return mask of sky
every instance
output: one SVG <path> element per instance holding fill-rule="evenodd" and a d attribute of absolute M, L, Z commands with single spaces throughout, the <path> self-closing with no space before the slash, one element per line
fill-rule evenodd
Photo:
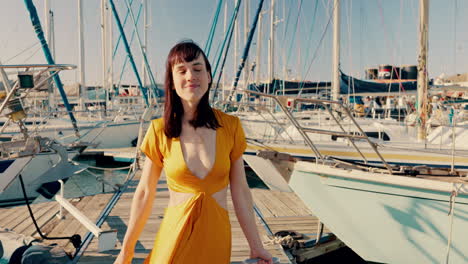
<path fill-rule="evenodd" d="M 357 77 L 363 77 L 365 68 L 386 64 L 399 65 L 417 65 L 418 45 L 418 0 L 341 0 L 340 66 L 343 71 Z M 334 1 L 320 0 L 276 0 L 275 45 L 274 63 L 276 78 L 318 81 L 331 81 L 332 39 L 333 22 L 331 15 Z M 153 73 L 158 83 L 163 82 L 165 60 L 170 48 L 180 40 L 191 39 L 204 48 L 212 25 L 218 0 L 148 0 L 149 5 L 148 42 L 147 56 Z M 463 15 L 468 12 L 468 0 L 430 0 L 429 17 L 429 43 L 428 70 L 431 78 L 444 74 L 449 75 L 468 72 L 468 17 Z M 4 64 L 46 63 L 33 29 L 23 1 L 1 0 L 4 4 L 0 10 L 0 61 Z M 55 63 L 79 65 L 77 0 L 49 0 L 54 17 L 55 47 Z M 94 85 L 102 83 L 103 78 L 101 40 L 101 21 L 100 0 L 83 0 L 85 55 L 85 84 Z M 270 0 L 265 0 L 262 10 L 261 37 L 258 42 L 258 27 L 249 52 L 250 64 L 256 59 L 259 50 L 260 79 L 265 80 L 268 76 L 268 41 L 270 29 Z M 225 36 L 224 21 L 229 24 L 234 8 L 235 0 L 223 0 L 209 57 L 213 68 L 216 64 L 218 50 Z M 121 43 L 113 61 L 113 80 L 117 82 L 136 84 L 136 77 L 129 64 L 122 70 L 126 52 Z M 260 0 L 243 0 L 238 18 L 239 24 L 237 55 L 241 55 L 245 48 L 245 4 L 248 3 L 248 24 L 250 28 Z M 235 71 L 233 55 L 235 46 L 232 42 L 225 67 L 226 81 L 231 84 Z M 130 48 L 141 75 L 142 58 L 136 37 Z M 63 83 L 73 83 L 79 81 L 79 70 L 60 73 Z M 125 17 L 127 11 L 125 2 L 130 0 L 114 1 L 121 20 Z M 44 0 L 34 0 L 43 28 L 44 24 Z M 134 26 L 129 18 L 124 29 L 129 40 Z M 113 49 L 119 35 L 116 24 L 113 20 Z M 142 0 L 133 0 L 133 13 L 137 14 Z M 143 15 L 138 26 L 139 37 L 143 38 Z"/>

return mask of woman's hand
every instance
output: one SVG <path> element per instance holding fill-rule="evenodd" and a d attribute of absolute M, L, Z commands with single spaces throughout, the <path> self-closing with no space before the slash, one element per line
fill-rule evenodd
<path fill-rule="evenodd" d="M 250 258 L 255 258 L 260 259 L 258 262 L 258 264 L 273 264 L 272 255 L 266 250 L 262 247 L 262 248 L 254 250 L 251 250 Z"/>
<path fill-rule="evenodd" d="M 131 252 L 122 250 L 119 254 L 118 256 L 114 262 L 114 264 L 131 264 L 134 254 L 134 252 Z"/>

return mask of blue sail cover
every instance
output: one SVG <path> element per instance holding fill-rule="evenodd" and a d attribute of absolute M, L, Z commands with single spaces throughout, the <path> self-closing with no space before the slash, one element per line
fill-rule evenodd
<path fill-rule="evenodd" d="M 342 72 L 341 73 L 340 94 L 381 94 L 396 93 L 413 92 L 417 91 L 417 81 L 407 81 L 403 80 L 401 81 L 395 80 L 390 83 L 383 83 L 358 79 L 347 75 Z M 332 83 L 325 81 L 319 82 L 301 81 L 287 81 L 276 79 L 270 83 L 270 93 L 275 94 L 282 94 L 283 87 L 284 85 L 284 94 L 287 95 L 308 94 L 315 93 L 322 91 L 326 91 L 331 89 Z M 249 84 L 248 90 L 263 92 L 269 83 L 263 83 L 261 84 Z"/>
<path fill-rule="evenodd" d="M 354 78 L 345 74 L 341 71 L 341 75 L 340 94 L 356 94 L 379 93 L 394 93 L 416 91 L 417 89 L 417 81 L 406 81 L 387 83 L 382 83 L 371 81 L 367 81 Z"/>

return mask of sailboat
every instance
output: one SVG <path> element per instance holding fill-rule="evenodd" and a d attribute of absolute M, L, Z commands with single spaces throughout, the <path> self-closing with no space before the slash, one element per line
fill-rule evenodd
<path fill-rule="evenodd" d="M 456 150 L 452 151 L 451 136 L 451 129 L 440 127 L 431 132 L 425 142 L 417 142 L 417 127 L 407 125 L 394 119 L 364 118 L 353 116 L 358 122 L 362 131 L 357 130 L 349 126 L 352 122 L 351 118 L 337 116 L 346 131 L 357 134 L 364 133 L 378 146 L 381 154 L 388 162 L 402 166 L 425 166 L 464 169 L 468 169 L 468 147 L 464 144 L 457 144 Z M 278 152 L 289 154 L 290 158 L 305 159 L 313 159 L 314 155 L 295 127 L 290 124 L 283 113 L 276 113 L 271 107 L 265 111 L 265 107 L 250 112 L 248 104 L 245 112 L 240 111 L 236 112 L 242 122 L 250 143 L 244 159 L 249 165 L 270 188 L 286 191 L 291 191 L 281 175 L 284 168 L 272 168 L 271 162 L 261 156 L 270 156 Z M 287 103 L 295 118 L 301 125 L 336 132 L 335 134 L 318 135 L 312 132 L 306 132 L 323 154 L 353 162 L 374 163 L 380 163 L 380 159 L 369 145 L 361 140 L 356 140 L 353 144 L 358 145 L 363 155 L 356 151 L 353 145 L 345 138 L 339 135 L 342 131 L 340 127 L 336 125 L 330 113 L 315 106 L 312 111 L 294 111 L 295 99 L 292 94 Z M 333 100 L 338 100 L 340 94 L 349 89 L 344 86 L 352 84 L 360 92 L 375 93 L 376 88 L 387 91 L 396 92 L 400 89 L 401 83 L 391 85 L 354 80 L 339 70 L 339 51 L 338 44 L 334 44 L 334 63 L 333 95 Z M 463 142 L 465 128 L 455 128 L 455 138 L 457 142 Z M 405 91 L 415 92 L 418 83 L 414 81 L 404 82 Z M 314 105 L 314 104 L 302 102 L 303 105 Z M 254 100 L 258 100 L 257 96 L 251 96 Z M 338 25 L 340 21 L 335 21 L 334 25 Z M 442 133 L 444 138 L 437 135 Z M 308 95 L 300 98 L 312 97 Z M 340 35 L 336 34 L 335 39 Z M 340 42 L 337 38 L 336 43 Z"/>
<path fill-rule="evenodd" d="M 80 111 L 74 111 L 71 107 L 64 91 L 61 81 L 56 80 L 55 85 L 60 94 L 64 108 L 61 113 L 55 112 L 42 114 L 43 109 L 37 109 L 41 116 L 29 116 L 23 125 L 28 129 L 43 137 L 52 138 L 63 144 L 78 144 L 81 142 L 93 143 L 94 147 L 103 148 L 119 148 L 135 146 L 138 136 L 138 131 L 140 123 L 139 116 L 143 113 L 137 113 L 131 116 L 125 115 L 119 111 L 115 116 L 96 118 L 89 118 L 87 112 L 85 116 L 79 114 Z M 33 27 L 42 46 L 46 60 L 51 65 L 55 64 L 49 45 L 51 45 L 50 41 L 50 37 L 44 36 L 36 8 L 32 2 L 26 1 L 26 5 L 29 12 Z M 86 112 L 84 107 L 86 95 L 86 90 L 84 74 L 84 49 L 83 34 L 82 1 L 78 1 L 79 35 L 80 71 L 80 81 L 79 85 L 81 92 L 79 99 L 81 106 L 82 112 Z M 16 127 L 6 127 L 2 132 L 2 137 L 7 140 L 20 136 L 22 132 Z M 103 44 L 103 50 L 104 58 L 108 51 L 108 47 Z M 49 11 L 46 4 L 46 23 L 47 25 Z M 70 117 L 68 118 L 57 116 L 64 113 Z M 106 7 L 102 5 L 102 12 L 108 12 Z M 6 119 L 0 119 L 0 124 L 5 123 Z M 54 106 L 54 99 L 48 102 Z M 107 28 L 105 19 L 102 26 Z M 109 70 L 104 66 L 103 72 Z M 49 91 L 52 97 L 54 93 Z M 131 102 L 137 103 L 136 99 Z M 54 75 L 54 80 L 58 76 Z M 106 1 L 102 1 L 103 5 Z M 144 85 L 139 85 L 140 88 Z"/>
<path fill-rule="evenodd" d="M 362 162 L 351 162 L 324 155 L 308 136 L 306 132 L 323 133 L 338 133 L 334 131 L 326 131 L 303 127 L 289 113 L 284 98 L 256 93 L 260 96 L 269 97 L 276 101 L 290 121 L 294 124 L 315 156 L 313 161 L 302 161 L 298 159 L 284 159 L 291 171 L 286 179 L 289 186 L 322 222 L 349 247 L 367 261 L 383 263 L 468 263 L 468 238 L 464 233 L 468 228 L 468 189 L 467 172 L 453 168 L 443 170 L 428 166 L 406 166 L 396 165 L 386 161 L 372 141 L 364 133 L 354 134 L 344 131 L 339 134 L 351 141 L 360 140 L 367 142 L 381 161 L 380 166 Z M 420 0 L 420 20 L 419 31 L 420 49 L 418 71 L 418 93 L 420 125 L 417 136 L 423 140 L 426 132 L 424 125 L 426 118 L 425 107 L 427 95 L 427 71 L 426 67 L 429 0 Z M 321 105 L 325 108 L 343 108 L 339 102 L 313 99 L 298 99 Z M 270 158 L 272 161 L 282 158 L 279 154 Z M 360 130 L 358 122 L 352 122 L 356 129 Z M 356 153 L 361 153 L 358 146 Z"/>
<path fill-rule="evenodd" d="M 8 117 L 7 121 L 2 125 L 0 132 L 4 137 L 5 128 L 14 126 L 20 131 L 20 135 L 13 137 L 8 141 L 0 142 L 0 206 L 10 206 L 23 203 L 27 200 L 32 200 L 42 194 L 50 199 L 59 189 L 58 180 L 65 180 L 84 168 L 73 163 L 71 159 L 78 155 L 86 146 L 77 144 L 66 146 L 61 144 L 53 139 L 34 134 L 32 130 L 28 130 L 24 123 L 28 114 L 28 108 L 25 104 L 28 95 L 62 70 L 73 69 L 74 65 L 33 65 L 0 65 L 0 71 L 5 89 L 2 93 L 0 112 Z M 11 87 L 4 69 L 20 70 L 19 78 Z M 45 78 L 41 77 L 49 71 L 55 73 Z M 41 79 L 39 83 L 34 82 Z"/>

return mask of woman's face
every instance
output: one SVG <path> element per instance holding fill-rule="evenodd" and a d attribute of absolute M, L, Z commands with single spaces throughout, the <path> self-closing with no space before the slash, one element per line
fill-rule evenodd
<path fill-rule="evenodd" d="M 211 83 L 211 78 L 210 74 L 207 70 L 203 56 L 200 54 L 196 59 L 190 62 L 183 62 L 177 63 L 173 66 L 172 71 L 174 86 L 177 94 L 183 101 L 193 103 L 198 103 L 205 93 L 207 92 L 210 81 Z"/>

